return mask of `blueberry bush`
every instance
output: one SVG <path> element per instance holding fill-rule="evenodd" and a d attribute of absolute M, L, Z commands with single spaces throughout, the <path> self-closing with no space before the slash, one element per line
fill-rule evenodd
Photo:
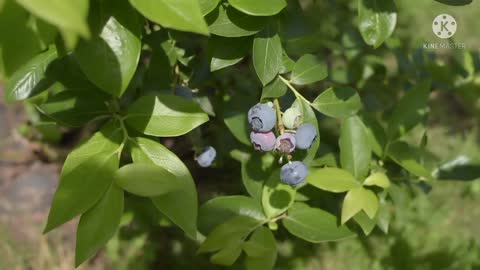
<path fill-rule="evenodd" d="M 140 205 L 153 205 L 158 213 L 198 245 L 198 257 L 208 253 L 211 263 L 226 266 L 242 264 L 248 269 L 273 269 L 277 260 L 277 237 L 290 237 L 313 243 L 336 241 L 358 236 L 367 236 L 377 227 L 386 234 L 405 187 L 416 186 L 429 187 L 439 179 L 478 178 L 464 173 L 457 165 L 478 164 L 478 159 L 468 159 L 465 163 L 438 159 L 428 149 L 429 99 L 438 91 L 453 90 L 472 114 L 479 116 L 478 93 L 467 90 L 478 87 L 478 57 L 466 50 L 448 59 L 450 66 L 441 65 L 442 56 L 419 49 L 412 53 L 406 47 L 394 0 L 318 1 L 272 0 L 72 0 L 68 1 L 36 0 L 2 0 L 0 4 L 0 39 L 2 74 L 6 80 L 5 97 L 7 102 L 22 102 L 38 114 L 35 126 L 41 131 L 64 128 L 88 130 L 91 136 L 79 143 L 65 159 L 44 232 L 49 232 L 80 215 L 76 238 L 76 267 L 91 258 L 125 225 L 124 212 Z M 214 170 L 240 180 L 243 188 L 231 192 L 219 191 L 206 196 L 196 193 L 203 181 L 201 172 L 191 175 L 191 171 Z M 182 146 L 180 150 L 166 145 L 167 139 L 172 139 Z M 465 1 L 439 1 L 445 4 L 466 5 Z M 421 133 L 420 138 L 412 139 L 411 132 Z M 395 72 L 387 61 L 395 61 Z"/>

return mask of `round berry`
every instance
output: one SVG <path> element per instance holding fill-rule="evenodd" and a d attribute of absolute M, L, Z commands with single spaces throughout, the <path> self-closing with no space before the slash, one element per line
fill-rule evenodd
<path fill-rule="evenodd" d="M 280 173 L 280 177 L 282 182 L 288 185 L 293 186 L 297 186 L 303 183 L 309 172 L 306 166 L 303 162 L 299 161 L 294 161 L 286 164 L 282 166 Z"/>
<path fill-rule="evenodd" d="M 295 129 L 300 126 L 303 120 L 303 118 L 302 114 L 299 109 L 295 108 L 288 108 L 283 114 L 283 118 L 282 116 L 284 126 L 289 129 Z"/>
<path fill-rule="evenodd" d="M 279 152 L 285 153 L 289 153 L 293 152 L 296 146 L 296 140 L 294 135 L 290 133 L 284 133 L 277 138 L 275 144 L 275 149 Z"/>
<path fill-rule="evenodd" d="M 317 137 L 317 131 L 315 127 L 311 124 L 307 123 L 302 125 L 297 129 L 295 136 L 296 140 L 296 147 L 299 149 L 306 149 L 310 148 L 314 141 Z"/>
<path fill-rule="evenodd" d="M 211 146 L 209 146 L 205 148 L 201 154 L 197 156 L 197 163 L 202 167 L 210 167 L 214 161 L 216 157 L 216 149 Z"/>
<path fill-rule="evenodd" d="M 254 131 L 259 132 L 268 132 L 273 129 L 277 120 L 275 112 L 272 107 L 271 107 L 266 104 L 257 104 L 251 108 L 248 112 L 248 121 Z"/>
<path fill-rule="evenodd" d="M 274 149 L 276 139 L 274 134 L 273 132 L 263 133 L 251 132 L 250 134 L 250 138 L 255 150 L 264 151 L 270 151 Z"/>

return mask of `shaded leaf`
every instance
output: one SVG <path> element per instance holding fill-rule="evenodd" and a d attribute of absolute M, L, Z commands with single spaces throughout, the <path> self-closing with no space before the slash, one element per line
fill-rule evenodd
<path fill-rule="evenodd" d="M 255 36 L 253 44 L 253 64 L 257 75 L 264 86 L 274 79 L 278 73 L 280 69 L 282 61 L 282 46 L 280 38 L 272 25 L 268 25 L 264 30 Z"/>
<path fill-rule="evenodd" d="M 276 240 L 271 231 L 267 228 L 262 226 L 255 231 L 247 242 L 244 242 L 243 249 L 247 255 L 246 262 L 246 266 L 248 270 L 265 269 L 263 270 L 273 269 L 277 258 L 277 245 Z"/>
<path fill-rule="evenodd" d="M 430 172 L 426 168 L 421 165 L 417 159 L 419 155 L 418 151 L 406 143 L 404 142 L 398 141 L 389 145 L 387 153 L 390 158 L 396 163 L 403 168 L 416 176 L 426 178 L 424 179 L 432 180 L 433 178 Z"/>
<path fill-rule="evenodd" d="M 210 59 L 211 57 L 210 66 L 210 70 L 215 71 L 235 64 L 241 61 L 248 53 L 251 48 L 252 43 L 252 39 L 248 37 L 230 38 L 216 37 L 212 37 L 209 41 Z"/>
<path fill-rule="evenodd" d="M 278 98 L 284 96 L 287 90 L 287 87 L 278 76 L 271 82 L 262 88 L 262 92 L 261 99 L 276 98 Z"/>
<path fill-rule="evenodd" d="M 326 64 L 318 59 L 315 55 L 309 54 L 305 54 L 295 63 L 290 80 L 293 84 L 302 85 L 310 84 L 324 79 L 328 76 L 327 68 Z"/>
<path fill-rule="evenodd" d="M 238 11 L 232 7 L 228 6 L 220 5 L 214 11 L 208 14 L 205 18 L 208 24 L 208 29 L 211 33 L 219 36 L 230 37 L 239 37 L 253 35 L 260 31 L 263 27 L 266 21 L 265 17 L 256 17 L 248 15 Z"/>
<path fill-rule="evenodd" d="M 331 117 L 340 118 L 345 118 L 354 115 L 362 108 L 362 104 L 359 96 L 356 90 L 352 88 L 346 87 L 330 87 L 319 95 L 312 103 L 312 107 L 324 114 Z"/>
<path fill-rule="evenodd" d="M 245 0 L 228 0 L 229 4 L 238 10 L 242 12 L 250 15 L 259 16 L 271 16 L 276 14 L 286 7 L 287 4 L 285 0 L 271 0 L 267 1 Z"/>
<path fill-rule="evenodd" d="M 284 212 L 293 204 L 295 197 L 296 189 L 292 187 L 281 182 L 280 177 L 280 170 L 277 170 L 272 173 L 270 177 L 266 182 L 263 187 L 262 198 L 262 203 L 264 211 L 267 217 L 270 218 L 276 217 Z"/>

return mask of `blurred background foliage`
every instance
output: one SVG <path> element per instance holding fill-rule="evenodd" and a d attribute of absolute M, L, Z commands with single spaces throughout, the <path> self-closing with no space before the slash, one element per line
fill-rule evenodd
<path fill-rule="evenodd" d="M 480 107 L 480 3 L 476 1 L 464 6 L 448 6 L 432 0 L 397 0 L 398 22 L 393 36 L 381 47 L 374 50 L 363 42 L 357 28 L 356 1 L 291 0 L 281 25 L 281 33 L 287 53 L 297 57 L 305 53 L 315 53 L 326 59 L 329 67 L 329 79 L 320 83 L 300 89 L 310 99 L 332 84 L 347 85 L 358 88 L 367 111 L 381 121 L 392 109 L 392 105 L 415 83 L 424 79 L 431 79 L 434 88 L 429 99 L 430 111 L 427 121 L 408 135 L 407 140 L 418 146 L 425 166 L 435 170 L 438 180 L 430 184 L 405 181 L 408 175 L 389 175 L 396 185 L 391 195 L 395 205 L 390 212 L 392 219 L 388 235 L 383 234 L 377 227 L 370 237 L 359 237 L 339 242 L 314 245 L 291 237 L 281 229 L 276 232 L 279 240 L 279 269 L 480 269 L 480 142 L 479 137 Z M 191 169 L 198 188 L 201 202 L 218 195 L 243 194 L 240 163 L 232 159 L 232 154 L 246 149 L 228 130 L 245 118 L 229 118 L 245 111 L 259 99 L 261 86 L 255 75 L 249 59 L 245 59 L 238 65 L 209 74 L 206 53 L 207 44 L 201 38 L 193 39 L 175 31 L 170 31 L 183 61 L 190 64 L 179 73 L 193 74 L 189 86 L 194 89 L 195 98 L 210 100 L 204 106 L 212 106 L 216 116 L 211 124 L 203 128 L 201 136 L 217 147 L 219 157 L 215 168 L 199 169 L 192 163 L 191 138 L 184 137 L 163 142 L 171 146 Z M 137 197 L 127 197 L 129 208 L 123 218 L 123 227 L 103 252 L 88 265 L 83 265 L 80 269 L 222 269 L 211 264 L 206 256 L 195 256 L 197 244 L 188 240 L 149 204 Z M 30 246 L 12 239 L 0 222 L 0 269 L 71 269 L 74 249 L 64 246 L 68 235 L 57 234 L 41 240 L 38 245 Z M 24 108 L 28 120 L 17 125 L 18 134 L 41 144 L 44 163 L 60 162 L 83 133 L 89 131 L 59 127 L 39 115 L 31 103 L 25 103 Z M 466 49 L 423 49 L 423 43 L 444 42 L 434 35 L 431 29 L 432 18 L 442 13 L 453 15 L 458 22 L 458 30 L 451 42 L 465 43 Z M 336 162 L 338 123 L 334 119 L 320 118 L 322 150 L 317 157 L 320 163 Z M 334 195 L 317 191 L 312 204 L 324 205 L 328 198 L 336 199 Z M 243 269 L 243 260 L 239 260 L 233 269 Z M 23 61 L 3 55 L 3 61 Z M 294 98 L 288 95 L 281 100 L 287 104 Z M 150 76 L 140 68 L 136 76 Z M 21 31 L 36 31 L 28 25 Z M 1 21 L 2 34 L 8 25 Z M 21 46 L 35 46 L 25 40 Z"/>

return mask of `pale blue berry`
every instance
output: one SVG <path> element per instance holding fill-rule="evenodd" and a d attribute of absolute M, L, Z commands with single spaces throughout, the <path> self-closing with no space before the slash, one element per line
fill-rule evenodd
<path fill-rule="evenodd" d="M 290 133 L 285 133 L 281 135 L 276 139 L 275 148 L 278 152 L 285 153 L 289 153 L 293 152 L 296 146 L 296 140 L 294 135 Z"/>
<path fill-rule="evenodd" d="M 248 112 L 248 121 L 254 131 L 259 132 L 268 132 L 273 129 L 277 120 L 275 112 L 272 107 L 271 107 L 266 104 L 258 104 L 250 108 Z"/>
<path fill-rule="evenodd" d="M 296 140 L 296 147 L 299 149 L 306 149 L 310 148 L 314 141 L 317 137 L 317 131 L 315 127 L 311 124 L 307 123 L 302 125 L 297 129 L 295 136 Z"/>
<path fill-rule="evenodd" d="M 293 186 L 297 186 L 304 183 L 306 176 L 307 178 L 308 172 L 309 174 L 308 169 L 304 163 L 300 161 L 294 161 L 286 164 L 282 166 L 280 173 L 280 177 L 282 182 L 288 185 Z"/>
<path fill-rule="evenodd" d="M 202 167 L 210 167 L 214 161 L 216 157 L 216 149 L 211 146 L 209 146 L 205 148 L 201 154 L 197 156 L 197 163 Z"/>
<path fill-rule="evenodd" d="M 257 132 L 250 132 L 250 137 L 252 144 L 256 150 L 263 151 L 270 151 L 274 149 L 276 139 L 274 133 L 272 132 L 263 133 Z"/>

